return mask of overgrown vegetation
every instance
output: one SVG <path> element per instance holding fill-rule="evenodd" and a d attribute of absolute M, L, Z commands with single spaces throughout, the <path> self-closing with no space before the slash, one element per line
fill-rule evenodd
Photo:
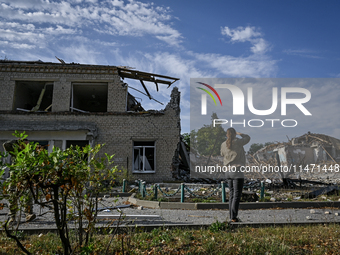
<path fill-rule="evenodd" d="M 338 225 L 297 226 L 286 227 L 244 228 L 232 230 L 227 228 L 223 223 L 216 223 L 209 229 L 191 230 L 158 228 L 150 232 L 126 231 L 121 231 L 113 239 L 107 254 L 141 254 L 339 254 L 340 238 L 340 231 Z M 60 254 L 62 247 L 59 239 L 56 234 L 51 234 L 41 235 L 24 236 L 22 241 L 24 246 L 35 254 Z M 83 246 L 78 254 L 105 254 L 107 246 L 110 240 L 110 235 L 95 235 L 88 244 Z M 5 254 L 12 255 L 17 255 L 19 250 L 16 246 L 13 240 L 2 234 L 0 237 L 0 250 Z"/>
<path fill-rule="evenodd" d="M 6 199 L 8 200 L 11 206 L 11 210 L 17 213 L 30 206 L 29 197 L 33 197 L 34 203 L 43 207 L 47 207 L 53 210 L 55 222 L 58 230 L 59 242 L 63 250 L 63 254 L 70 254 L 81 251 L 85 247 L 89 247 L 93 233 L 96 220 L 98 204 L 98 195 L 106 186 L 113 182 L 116 176 L 117 168 L 113 166 L 112 155 L 105 154 L 105 157 L 96 157 L 103 145 L 79 147 L 72 147 L 63 151 L 55 146 L 50 153 L 44 148 L 33 142 L 29 143 L 26 141 L 27 135 L 16 133 L 18 139 L 16 143 L 13 143 L 13 150 L 10 152 L 13 159 L 11 163 L 3 164 L 1 158 L 8 155 L 0 154 L 0 169 L 2 169 L 1 177 L 5 166 L 10 170 L 10 177 L 2 184 L 3 195 L 7 195 Z M 9 225 L 9 217 L 7 221 L 4 225 L 6 236 L 14 240 L 23 252 L 27 254 L 31 254 L 30 250 L 34 249 L 34 245 L 22 245 L 18 232 Z M 77 225 L 77 230 L 75 235 L 70 235 L 69 225 L 72 220 L 72 225 Z M 16 223 L 16 229 L 20 226 Z"/>

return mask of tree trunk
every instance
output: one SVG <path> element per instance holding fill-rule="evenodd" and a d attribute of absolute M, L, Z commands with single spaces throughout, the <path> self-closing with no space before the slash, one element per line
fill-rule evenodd
<path fill-rule="evenodd" d="M 64 255 L 69 255 L 72 251 L 69 240 L 65 235 L 65 226 L 66 222 L 61 217 L 62 208 L 61 208 L 59 213 L 59 209 L 59 202 L 58 204 L 59 196 L 58 192 L 60 187 L 56 186 L 54 188 L 53 186 L 54 200 L 53 198 L 54 212 L 56 224 L 58 231 L 59 236 L 62 242 L 63 247 L 64 251 Z M 67 206 L 65 205 L 60 205 L 63 206 Z"/>

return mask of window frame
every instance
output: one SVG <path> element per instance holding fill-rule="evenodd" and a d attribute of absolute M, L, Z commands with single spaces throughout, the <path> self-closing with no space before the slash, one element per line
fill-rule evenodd
<path fill-rule="evenodd" d="M 72 82 L 71 85 L 71 90 L 70 107 L 70 111 L 73 112 L 91 113 L 94 112 L 108 112 L 108 103 L 109 87 L 107 82 Z M 106 105 L 105 106 L 105 111 L 90 111 L 77 108 L 74 105 L 75 94 L 74 89 L 75 85 L 76 87 L 81 86 L 92 86 L 105 87 L 105 92 L 106 96 L 105 101 Z"/>
<path fill-rule="evenodd" d="M 144 140 L 140 141 L 136 140 L 134 142 L 133 140 L 132 156 L 133 160 L 132 161 L 132 173 L 136 174 L 141 173 L 139 174 L 155 173 L 156 171 L 156 141 L 152 140 Z M 146 156 L 143 157 L 143 169 L 141 170 L 136 170 L 135 167 L 135 149 L 138 149 L 143 148 L 143 155 L 145 155 L 145 149 L 148 148 L 152 148 L 153 150 L 154 170 L 144 170 L 145 166 L 145 162 Z M 138 143 L 153 143 L 153 145 L 135 145 L 136 141 Z"/>
<path fill-rule="evenodd" d="M 53 105 L 54 85 L 53 81 L 44 80 L 40 81 L 36 80 L 23 80 L 15 80 L 15 84 L 13 97 L 12 102 L 12 110 L 18 110 L 26 112 L 52 112 Z M 38 104 L 40 96 L 42 96 L 41 100 L 37 109 L 33 110 Z M 31 94 L 27 95 L 29 93 L 36 93 L 36 96 L 32 97 Z M 20 91 L 24 88 L 24 92 Z M 24 95 L 24 99 L 20 97 Z M 44 93 L 42 94 L 43 89 Z M 30 105 L 30 107 L 27 106 Z"/>

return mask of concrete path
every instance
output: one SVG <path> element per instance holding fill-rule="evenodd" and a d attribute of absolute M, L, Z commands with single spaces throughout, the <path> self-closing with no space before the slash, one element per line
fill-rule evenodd
<path fill-rule="evenodd" d="M 162 226 L 172 226 L 193 225 L 197 226 L 204 225 L 209 225 L 217 221 L 224 222 L 229 220 L 229 211 L 212 209 L 208 210 L 183 210 L 161 209 L 155 209 L 132 207 L 120 209 L 124 215 L 129 216 L 122 220 L 121 224 L 125 225 Z M 340 208 L 324 208 L 320 209 L 271 209 L 239 210 L 239 218 L 243 221 L 239 225 L 248 225 L 252 226 L 271 225 L 294 224 L 340 223 L 340 216 L 336 216 L 340 213 Z M 35 205 L 34 210 L 38 217 L 33 222 L 26 223 L 23 215 L 21 219 L 22 223 L 19 228 L 23 230 L 42 230 L 55 229 L 55 226 L 53 213 L 45 209 L 40 211 L 40 207 Z M 113 221 L 105 218 L 104 215 L 119 215 L 118 210 L 105 210 L 100 212 L 101 218 L 100 222 L 97 226 L 109 226 Z M 104 208 L 118 205 L 122 205 L 128 198 L 120 198 L 115 203 L 113 198 L 103 198 L 99 207 Z M 6 222 L 8 210 L 6 208 L 0 212 L 0 222 Z M 116 224 L 117 220 L 112 223 Z M 141 215 L 144 217 L 137 217 Z"/>

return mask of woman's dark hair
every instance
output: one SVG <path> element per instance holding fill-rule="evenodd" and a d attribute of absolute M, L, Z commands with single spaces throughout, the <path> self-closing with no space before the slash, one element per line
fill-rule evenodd
<path fill-rule="evenodd" d="M 227 131 L 227 137 L 226 144 L 228 149 L 232 149 L 232 141 L 235 139 L 236 135 L 236 130 L 233 128 L 228 128 Z"/>

